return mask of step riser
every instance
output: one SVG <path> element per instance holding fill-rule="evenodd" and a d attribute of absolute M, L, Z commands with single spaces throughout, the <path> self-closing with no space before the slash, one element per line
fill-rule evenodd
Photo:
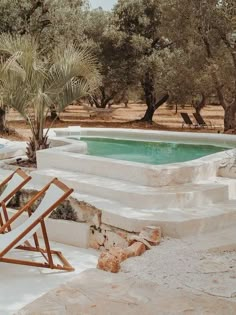
<path fill-rule="evenodd" d="M 152 208 L 181 207 L 190 207 L 202 205 L 220 201 L 228 199 L 228 187 L 218 187 L 210 189 L 203 191 L 183 192 L 171 193 L 144 193 L 128 192 L 119 190 L 112 187 L 101 187 L 95 184 L 87 183 L 71 180 L 62 177 L 61 180 L 66 184 L 71 187 L 76 191 L 83 194 L 91 194 L 95 196 L 111 200 L 120 202 L 130 207 L 137 208 L 144 208 L 148 209 Z M 33 175 L 33 179 L 38 183 L 44 184 L 49 180 L 44 178 L 52 178 L 53 176 L 36 174 Z"/>
<path fill-rule="evenodd" d="M 166 224 L 158 223 L 162 229 L 164 235 L 167 236 L 180 238 L 190 236 L 196 236 L 202 234 L 216 231 L 220 231 L 225 228 L 232 227 L 230 226 L 235 226 L 236 222 L 236 211 L 232 212 L 226 213 L 213 217 L 206 217 L 189 221 L 179 223 L 175 222 L 167 223 Z"/>
<path fill-rule="evenodd" d="M 211 216 L 199 218 L 178 222 L 175 221 L 151 220 L 147 218 L 147 220 L 140 220 L 137 218 L 130 218 L 127 220 L 117 214 L 109 214 L 103 213 L 103 223 L 114 226 L 121 229 L 131 232 L 139 233 L 144 227 L 149 225 L 160 226 L 162 231 L 163 236 L 167 236 L 177 238 L 181 238 L 189 236 L 196 236 L 205 233 L 213 232 L 219 230 L 226 228 L 231 227 L 236 225 L 236 211 L 232 210 L 232 211 L 214 216 Z"/>

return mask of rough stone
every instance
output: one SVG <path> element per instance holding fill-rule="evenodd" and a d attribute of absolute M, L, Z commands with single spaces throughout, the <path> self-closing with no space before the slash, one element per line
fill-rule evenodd
<path fill-rule="evenodd" d="M 106 233 L 108 231 L 112 231 L 112 227 L 103 223 L 102 223 L 100 227 L 102 229 L 103 233 L 105 232 Z"/>
<path fill-rule="evenodd" d="M 96 213 L 92 219 L 92 222 L 97 228 L 101 226 L 101 213 L 97 212 L 99 213 Z"/>
<path fill-rule="evenodd" d="M 130 257 L 139 256 L 143 254 L 146 250 L 146 248 L 144 244 L 140 242 L 136 242 L 132 244 L 132 245 L 125 249 L 128 259 Z"/>
<path fill-rule="evenodd" d="M 95 239 L 89 239 L 89 242 L 88 247 L 91 248 L 96 249 L 94 250 L 99 250 L 100 249 L 100 245 L 98 243 Z"/>
<path fill-rule="evenodd" d="M 111 231 L 107 231 L 105 234 L 106 239 L 104 244 L 105 248 L 109 250 L 110 248 L 115 246 L 117 247 L 126 248 L 128 246 L 128 242 L 127 239 L 125 239 L 117 234 L 117 233 Z"/>
<path fill-rule="evenodd" d="M 161 239 L 161 228 L 156 226 L 147 226 L 143 228 L 139 235 L 142 238 L 152 243 L 156 244 L 160 243 Z"/>
<path fill-rule="evenodd" d="M 143 238 L 137 235 L 131 235 L 129 238 L 129 245 L 131 245 L 136 242 L 140 242 L 144 244 L 145 245 L 147 249 L 151 249 L 152 247 L 152 245 L 147 241 Z"/>
<path fill-rule="evenodd" d="M 107 271 L 114 273 L 115 273 L 119 272 L 120 268 L 120 263 L 118 259 L 110 253 L 108 252 L 102 252 L 98 260 L 97 268 L 102 270 Z"/>
<path fill-rule="evenodd" d="M 102 246 L 103 245 L 104 245 L 105 240 L 105 236 L 103 234 L 96 230 L 94 230 L 93 233 L 93 237 L 98 243 L 98 244 Z"/>
<path fill-rule="evenodd" d="M 119 247 L 112 247 L 109 251 L 109 253 L 116 257 L 119 261 L 120 262 L 121 262 L 127 259 L 128 257 L 127 258 L 127 254 L 126 250 Z"/>
<path fill-rule="evenodd" d="M 96 230 L 92 228 L 90 229 L 89 240 L 89 247 L 92 248 L 96 249 L 100 249 L 100 246 L 103 246 L 105 241 L 105 236 L 103 234 Z"/>

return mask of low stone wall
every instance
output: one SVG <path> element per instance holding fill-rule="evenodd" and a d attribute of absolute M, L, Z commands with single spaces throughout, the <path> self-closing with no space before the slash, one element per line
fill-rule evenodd
<path fill-rule="evenodd" d="M 73 223 L 73 230 L 75 227 L 75 223 L 81 223 L 78 226 L 78 232 L 82 224 L 86 227 L 85 231 L 89 230 L 87 237 L 87 242 L 82 242 L 89 247 L 100 251 L 108 250 L 113 247 L 118 247 L 125 248 L 128 246 L 130 238 L 137 233 L 131 233 L 115 227 L 102 223 L 102 210 L 98 209 L 91 205 L 79 200 L 72 195 L 69 199 L 65 201 L 53 211 L 50 217 L 55 220 L 65 220 Z M 17 210 L 27 203 L 37 192 L 36 190 L 32 189 L 22 189 L 13 197 L 11 201 L 8 205 L 9 208 Z M 33 207 L 33 211 L 37 206 L 37 204 L 41 201 L 39 200 Z M 57 238 L 56 240 L 54 236 L 54 241 L 62 241 Z M 78 238 L 81 235 L 78 233 Z M 67 240 L 69 236 L 68 234 Z"/>

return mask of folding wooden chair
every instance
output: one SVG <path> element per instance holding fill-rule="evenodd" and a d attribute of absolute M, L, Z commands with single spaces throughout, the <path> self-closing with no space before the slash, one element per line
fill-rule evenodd
<path fill-rule="evenodd" d="M 45 220 L 55 208 L 71 194 L 74 191 L 68 187 L 57 179 L 55 178 L 40 191 L 24 206 L 13 215 L 0 229 L 0 255 L 0 262 L 27 265 L 39 267 L 63 270 L 69 271 L 73 271 L 74 269 L 64 257 L 61 252 L 57 251 L 51 250 L 48 238 L 45 224 Z M 15 259 L 6 257 L 6 256 L 13 248 L 41 253 L 46 262 L 45 263 L 26 260 Z M 7 233 L 4 233 L 8 228 L 12 224 L 26 211 L 28 215 L 24 222 Z M 42 237 L 46 248 L 41 248 L 39 242 L 36 232 L 41 226 L 42 232 Z M 32 213 L 31 207 L 36 201 L 42 199 L 36 210 Z M 53 258 L 54 254 L 58 257 L 62 264 L 58 264 L 54 263 Z M 29 240 L 32 236 L 34 245 L 30 244 Z"/>
<path fill-rule="evenodd" d="M 31 176 L 27 175 L 22 169 L 19 168 L 16 170 L 4 180 L 0 183 L 0 190 L 2 190 L 2 192 L 0 196 L 0 225 L 2 226 L 4 223 L 2 215 L 3 214 L 6 223 L 8 220 L 8 214 L 6 208 L 6 206 L 17 192 L 31 179 Z M 9 227 L 9 231 L 11 229 L 10 225 Z"/>
<path fill-rule="evenodd" d="M 200 126 L 198 124 L 194 124 L 188 114 L 189 113 L 181 112 L 180 114 L 183 120 L 182 125 L 182 129 L 186 124 L 190 129 L 193 126 L 195 128 Z"/>
<path fill-rule="evenodd" d="M 205 127 L 213 129 L 214 127 L 210 121 L 207 124 L 205 121 L 201 115 L 202 114 L 197 113 L 193 113 L 193 115 L 196 121 L 199 125 L 199 126 L 204 128 Z"/>

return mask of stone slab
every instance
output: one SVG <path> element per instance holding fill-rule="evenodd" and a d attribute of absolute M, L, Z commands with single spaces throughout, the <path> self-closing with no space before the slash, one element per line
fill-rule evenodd
<path fill-rule="evenodd" d="M 236 314 L 236 303 L 216 297 L 191 293 L 184 290 L 179 290 L 164 288 L 154 283 L 136 279 L 131 277 L 126 274 L 113 274 L 107 273 L 94 269 L 90 269 L 81 274 L 73 280 L 46 294 L 29 305 L 19 311 L 16 315 L 44 315 L 48 314 L 52 315 L 56 314 L 65 315 L 77 315 L 81 314 L 92 315 L 118 315 L 122 314 L 133 315 L 152 315 L 163 314 L 167 315 L 182 314 L 200 315 L 208 314 L 221 315 L 223 314 L 232 315 Z"/>

